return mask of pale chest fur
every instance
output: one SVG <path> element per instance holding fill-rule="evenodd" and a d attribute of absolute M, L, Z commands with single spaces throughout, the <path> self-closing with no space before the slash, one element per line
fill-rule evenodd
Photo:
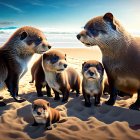
<path fill-rule="evenodd" d="M 31 56 L 28 57 L 23 59 L 23 58 L 16 57 L 16 61 L 17 61 L 19 67 L 20 77 L 21 79 L 23 75 L 27 72 L 28 68 L 28 62 L 30 61 L 31 57 Z"/>
<path fill-rule="evenodd" d="M 90 81 L 89 80 L 84 83 L 84 88 L 87 94 L 91 94 L 89 95 L 93 96 L 99 93 L 100 91 L 100 85 L 99 81 L 96 80 Z"/>
<path fill-rule="evenodd" d="M 40 124 L 46 124 L 47 120 L 49 116 L 49 112 L 47 110 L 42 117 L 42 115 L 40 116 L 36 115 L 35 116 L 33 112 L 33 114 L 35 121 Z"/>
<path fill-rule="evenodd" d="M 45 79 L 48 84 L 50 88 L 54 89 L 58 92 L 61 93 L 60 89 L 60 85 L 59 84 L 56 80 L 56 74 L 52 72 L 45 72 Z"/>

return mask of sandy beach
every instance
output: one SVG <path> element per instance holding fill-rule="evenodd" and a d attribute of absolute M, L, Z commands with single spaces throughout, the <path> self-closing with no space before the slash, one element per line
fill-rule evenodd
<path fill-rule="evenodd" d="M 132 98 L 124 97 L 118 97 L 118 98 L 114 106 L 108 106 L 103 103 L 108 99 L 108 96 L 103 95 L 101 99 L 102 104 L 101 107 L 96 107 L 93 105 L 94 99 L 92 99 L 92 107 L 88 108 L 84 106 L 84 101 L 82 93 L 79 97 L 76 97 L 75 93 L 71 93 L 70 97 L 68 102 L 64 104 L 60 101 L 56 101 L 52 98 L 47 97 L 44 91 L 44 96 L 42 98 L 50 102 L 51 106 L 59 110 L 61 114 L 62 122 L 53 124 L 53 129 L 48 131 L 44 130 L 44 125 L 40 125 L 36 127 L 30 126 L 33 122 L 33 117 L 31 113 L 31 105 L 33 101 L 38 98 L 36 92 L 34 84 L 30 84 L 29 82 L 31 78 L 30 72 L 30 68 L 35 60 L 39 55 L 35 55 L 31 61 L 29 65 L 29 69 L 25 76 L 20 80 L 19 90 L 20 96 L 21 96 L 27 99 L 27 101 L 20 103 L 15 102 L 10 96 L 6 89 L 0 92 L 4 95 L 4 101 L 8 104 L 5 106 L 0 108 L 0 139 L 11 140 L 11 139 L 24 140 L 34 139 L 41 140 L 98 140 L 96 139 L 109 140 L 123 139 L 130 140 L 136 140 L 140 139 L 139 137 L 140 131 L 140 111 L 129 110 L 128 107 L 131 104 L 136 100 L 136 94 Z M 98 48 L 83 48 L 56 48 L 62 51 L 67 54 L 67 58 L 68 64 L 76 69 L 81 74 L 81 67 L 83 62 L 90 59 L 95 59 L 101 61 L 101 54 Z"/>

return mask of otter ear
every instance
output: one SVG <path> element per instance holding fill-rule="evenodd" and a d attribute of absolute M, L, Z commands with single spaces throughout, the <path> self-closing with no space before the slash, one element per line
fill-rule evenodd
<path fill-rule="evenodd" d="M 112 28 L 115 30 L 116 30 L 116 26 L 113 22 L 113 19 L 114 17 L 112 13 L 106 13 L 103 17 L 104 20 L 111 23 Z"/>
<path fill-rule="evenodd" d="M 113 22 L 113 14 L 111 13 L 106 13 L 103 17 L 104 20 L 111 22 Z"/>
<path fill-rule="evenodd" d="M 48 102 L 47 101 L 47 106 L 49 106 L 50 108 L 50 103 Z"/>
<path fill-rule="evenodd" d="M 65 53 L 65 59 L 66 61 L 66 56 L 67 56 Z"/>
<path fill-rule="evenodd" d="M 82 65 L 82 69 L 83 68 L 86 62 L 85 61 Z"/>
<path fill-rule="evenodd" d="M 24 40 L 28 35 L 27 32 L 23 31 L 25 32 L 22 32 L 20 36 L 20 40 Z"/>
<path fill-rule="evenodd" d="M 104 68 L 102 64 L 100 63 L 96 66 L 97 68 L 97 69 L 99 72 L 100 73 L 103 75 L 104 73 Z"/>

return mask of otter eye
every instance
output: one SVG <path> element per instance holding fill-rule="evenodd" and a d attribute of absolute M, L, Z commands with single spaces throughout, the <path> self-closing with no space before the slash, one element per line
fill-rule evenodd
<path fill-rule="evenodd" d="M 51 63 L 56 63 L 59 59 L 59 57 L 58 56 L 55 56 L 51 59 Z"/>
<path fill-rule="evenodd" d="M 89 36 L 98 36 L 99 32 L 98 30 L 91 28 L 89 29 L 88 30 Z"/>
<path fill-rule="evenodd" d="M 42 42 L 42 38 L 40 37 L 38 37 L 35 42 L 36 45 L 38 45 Z"/>
<path fill-rule="evenodd" d="M 88 64 L 84 67 L 84 71 L 87 71 L 90 66 L 90 64 Z"/>
<path fill-rule="evenodd" d="M 42 109 L 43 107 L 43 110 L 47 110 L 46 109 L 43 105 Z"/>

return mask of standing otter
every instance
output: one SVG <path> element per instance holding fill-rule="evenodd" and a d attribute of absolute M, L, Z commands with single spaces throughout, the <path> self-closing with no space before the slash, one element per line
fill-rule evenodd
<path fill-rule="evenodd" d="M 22 102 L 26 100 L 18 96 L 18 91 L 19 79 L 26 73 L 27 69 L 27 65 L 29 61 L 32 57 L 34 53 L 38 53 L 41 54 L 46 51 L 51 47 L 48 43 L 44 34 L 39 30 L 35 28 L 27 26 L 26 26 L 17 30 L 10 38 L 0 49 L 0 88 L 2 88 L 6 85 L 7 88 L 11 95 L 17 102 Z"/>
<path fill-rule="evenodd" d="M 63 97 L 62 102 L 66 102 L 68 99 L 70 90 L 72 89 L 73 91 L 76 90 L 77 94 L 76 94 L 77 96 L 81 93 L 79 92 L 80 88 L 80 77 L 78 73 L 77 73 L 75 69 L 71 68 L 72 67 L 67 68 L 66 57 L 66 55 L 58 51 L 54 50 L 51 50 L 46 53 L 43 54 L 42 59 L 42 65 L 45 75 L 45 80 L 49 86 L 51 88 L 52 88 L 55 94 L 55 100 L 59 100 L 60 99 L 59 94 L 60 93 L 64 94 L 63 95 Z"/>
<path fill-rule="evenodd" d="M 51 93 L 51 89 L 50 88 L 45 80 L 45 76 L 42 66 L 42 57 L 40 57 L 33 65 L 31 69 L 32 81 L 31 79 L 30 83 L 33 83 L 34 79 L 35 81 L 35 85 L 37 92 L 38 97 L 42 97 L 43 96 L 42 89 L 42 88 L 46 86 L 47 94 L 48 97 L 52 97 Z"/>
<path fill-rule="evenodd" d="M 32 107 L 32 111 L 33 111 L 32 113 L 34 117 L 34 124 L 33 122 L 32 126 L 37 126 L 39 124 L 43 124 L 47 125 L 45 126 L 47 130 L 48 130 L 52 129 L 52 125 L 50 124 L 58 122 L 60 119 L 60 115 L 59 111 L 51 107 L 50 108 L 50 103 L 47 101 L 42 99 L 38 99 L 34 101 Z"/>
<path fill-rule="evenodd" d="M 140 110 L 140 55 L 140 37 L 135 37 L 133 36 L 125 30 L 119 22 L 113 15 L 112 13 L 107 13 L 103 16 L 96 17 L 87 22 L 87 23 L 84 28 L 84 30 L 77 35 L 77 38 L 87 46 L 99 45 L 97 46 L 99 46 L 103 56 L 102 61 L 108 77 L 108 79 L 110 90 L 110 94 L 111 94 L 109 99 L 106 103 L 109 105 L 113 105 L 115 102 L 117 95 L 116 89 L 117 89 L 123 92 L 129 93 L 133 93 L 137 92 L 138 96 L 136 102 L 130 106 L 130 109 Z"/>
<path fill-rule="evenodd" d="M 100 104 L 100 98 L 103 92 L 104 87 L 103 82 L 104 69 L 101 63 L 95 60 L 91 60 L 84 62 L 82 65 L 82 73 L 83 77 L 82 84 L 82 90 L 85 101 L 85 106 L 89 107 L 91 106 L 90 97 L 90 96 L 94 96 L 95 98 L 94 106 L 95 104 L 95 106 L 99 106 Z"/>

